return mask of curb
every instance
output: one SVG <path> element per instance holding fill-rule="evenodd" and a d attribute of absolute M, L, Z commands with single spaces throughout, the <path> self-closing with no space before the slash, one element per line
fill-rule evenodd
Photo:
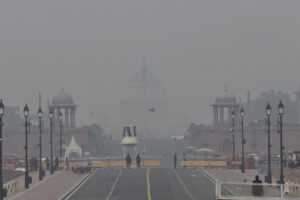
<path fill-rule="evenodd" d="M 75 186 L 74 186 L 70 189 L 62 196 L 57 200 L 67 200 L 70 196 L 70 195 L 81 187 L 92 175 L 95 175 L 93 174 L 99 170 L 97 170 L 93 172 L 88 174 L 76 183 Z"/>

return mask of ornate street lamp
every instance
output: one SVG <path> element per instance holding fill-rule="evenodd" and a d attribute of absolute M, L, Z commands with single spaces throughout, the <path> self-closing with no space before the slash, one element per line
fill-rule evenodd
<path fill-rule="evenodd" d="M 63 116 L 61 112 L 59 114 L 60 128 L 60 158 L 62 161 L 62 130 L 63 126 L 62 128 L 63 124 Z"/>
<path fill-rule="evenodd" d="M 232 136 L 232 142 L 233 148 L 232 146 L 233 150 L 232 148 L 233 151 L 232 154 L 232 158 L 234 161 L 235 157 L 235 137 L 234 133 L 235 125 L 235 112 L 233 109 L 231 114 L 232 122 L 232 130 L 231 128 Z"/>
<path fill-rule="evenodd" d="M 3 155 L 2 148 L 2 129 L 3 123 L 4 109 L 4 105 L 2 99 L 0 99 L 0 200 L 3 200 L 3 197 L 7 196 L 6 195 L 3 189 L 3 185 L 2 168 L 2 153 Z"/>
<path fill-rule="evenodd" d="M 270 133 L 270 126 L 271 120 L 270 122 L 271 112 L 271 107 L 269 103 L 267 103 L 266 110 L 266 114 L 267 118 L 266 120 L 267 130 L 266 130 L 268 134 L 268 175 L 266 177 L 266 182 L 271 184 L 272 182 L 271 165 L 271 150 Z"/>
<path fill-rule="evenodd" d="M 29 187 L 28 164 L 28 125 L 29 109 L 27 104 L 26 104 L 23 110 L 23 112 L 25 119 L 25 148 L 24 146 L 25 150 L 25 189 L 28 189 Z"/>
<path fill-rule="evenodd" d="M 243 108 L 240 109 L 241 125 L 242 141 L 242 157 L 241 172 L 244 173 L 245 173 L 245 167 L 244 152 L 244 146 L 245 142 L 244 135 L 244 113 L 245 115 L 244 110 Z"/>
<path fill-rule="evenodd" d="M 280 162 L 281 160 L 280 165 L 280 177 L 279 184 L 284 184 L 284 180 L 283 165 L 283 148 L 284 150 L 282 135 L 282 128 L 283 124 L 282 120 L 284 112 L 284 106 L 281 100 L 280 101 L 280 102 L 278 106 L 278 110 L 279 120 L 277 122 L 277 127 L 278 131 L 280 134 Z"/>
<path fill-rule="evenodd" d="M 54 173 L 53 166 L 53 112 L 51 108 L 49 112 L 50 124 L 50 158 L 51 156 L 50 161 L 50 174 L 53 174 Z"/>
<path fill-rule="evenodd" d="M 40 151 L 39 158 L 40 156 L 39 165 L 39 180 L 42 180 L 43 178 L 43 174 L 42 159 L 42 122 L 43 112 L 41 108 L 41 105 L 38 110 L 39 126 L 39 143 Z"/>

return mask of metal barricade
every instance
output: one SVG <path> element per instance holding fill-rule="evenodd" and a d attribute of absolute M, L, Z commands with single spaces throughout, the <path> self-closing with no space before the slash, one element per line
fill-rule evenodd
<path fill-rule="evenodd" d="M 195 167 L 193 168 L 202 167 L 227 167 L 227 161 L 225 157 L 220 157 L 216 158 L 212 157 L 208 157 L 196 156 L 188 155 L 186 156 L 179 156 L 179 163 L 180 167 L 184 168 L 189 167 Z"/>

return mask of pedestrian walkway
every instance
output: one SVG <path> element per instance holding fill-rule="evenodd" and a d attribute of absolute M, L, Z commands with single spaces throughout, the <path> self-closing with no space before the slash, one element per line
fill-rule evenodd
<path fill-rule="evenodd" d="M 33 184 L 31 184 L 29 189 L 25 190 L 24 185 L 24 176 L 17 179 L 19 188 L 17 193 L 8 196 L 8 200 L 41 200 L 39 199 L 48 200 L 58 199 L 62 196 L 69 190 L 76 185 L 76 183 L 82 179 L 86 175 L 76 175 L 71 172 L 63 171 L 61 172 L 55 172 L 55 174 L 50 176 L 48 172 L 43 181 L 38 181 L 38 172 L 31 173 L 30 176 L 32 176 Z"/>
<path fill-rule="evenodd" d="M 264 182 L 264 178 L 265 174 L 259 174 L 257 169 L 249 169 L 245 170 L 245 173 L 240 173 L 242 172 L 238 169 L 225 169 L 217 168 L 215 169 L 205 169 L 204 171 L 212 178 L 219 181 L 226 182 L 248 182 L 248 183 L 253 181 L 255 177 L 255 175 L 259 175 L 260 179 Z M 277 180 L 274 176 L 273 179 L 274 184 Z"/>

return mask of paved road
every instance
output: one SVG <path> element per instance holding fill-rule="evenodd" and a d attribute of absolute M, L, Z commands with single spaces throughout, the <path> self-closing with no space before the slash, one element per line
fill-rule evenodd
<path fill-rule="evenodd" d="M 130 200 L 193 200 L 197 199 L 206 200 L 215 200 L 215 188 L 214 184 L 197 170 L 195 169 L 180 169 L 176 170 L 164 168 L 142 168 L 140 169 L 105 169 L 96 171 L 83 185 L 70 196 L 69 200 L 83 200 L 81 199 L 90 200 Z"/>

